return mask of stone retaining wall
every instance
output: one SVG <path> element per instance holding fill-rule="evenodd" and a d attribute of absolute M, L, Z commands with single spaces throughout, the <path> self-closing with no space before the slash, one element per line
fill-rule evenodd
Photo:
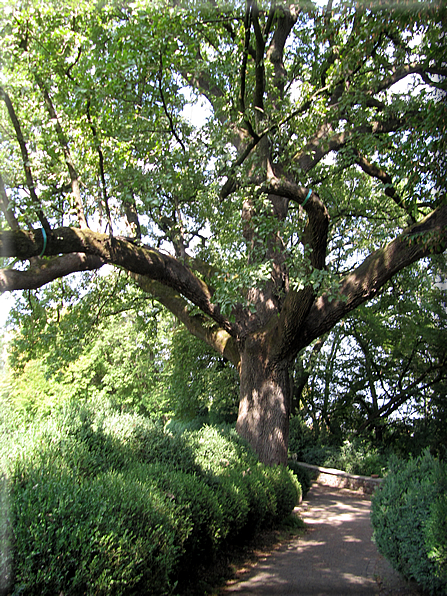
<path fill-rule="evenodd" d="M 297 462 L 297 464 L 313 473 L 315 482 L 323 485 L 360 491 L 366 494 L 372 494 L 380 485 L 383 479 L 374 477 L 369 477 L 351 474 L 346 472 L 330 468 L 326 468 L 301 462 Z"/>

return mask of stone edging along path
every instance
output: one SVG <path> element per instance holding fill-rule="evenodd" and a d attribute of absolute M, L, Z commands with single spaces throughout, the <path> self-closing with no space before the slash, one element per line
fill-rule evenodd
<path fill-rule="evenodd" d="M 313 480 L 319 484 L 339 488 L 346 488 L 352 490 L 363 492 L 363 494 L 372 494 L 382 483 L 384 479 L 373 476 L 369 477 L 351 474 L 340 470 L 313 465 L 302 462 L 296 462 L 299 466 L 308 470 L 312 473 Z"/>

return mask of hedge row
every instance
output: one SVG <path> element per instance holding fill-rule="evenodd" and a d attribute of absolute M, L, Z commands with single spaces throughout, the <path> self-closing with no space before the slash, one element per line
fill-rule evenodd
<path fill-rule="evenodd" d="M 409 579 L 414 579 L 427 593 L 443 595 L 447 594 L 447 465 L 426 452 L 420 457 L 405 462 L 393 461 L 389 473 L 385 478 L 381 490 L 375 493 L 372 503 L 371 517 L 374 530 L 374 537 L 379 550 L 391 563 L 396 570 Z"/>
<path fill-rule="evenodd" d="M 71 407 L 62 414 L 28 428 L 27 432 L 9 436 L 8 449 L 3 448 L 3 475 L 8 478 L 2 500 L 9 502 L 8 515 L 1 527 L 5 543 L 9 539 L 10 553 L 5 552 L 2 583 L 5 592 L 28 595 L 86 595 L 174 594 L 181 588 L 182 582 L 200 564 L 211 562 L 221 548 L 253 534 L 262 526 L 273 525 L 291 512 L 300 495 L 300 486 L 293 474 L 284 467 L 268 468 L 260 464 L 250 450 L 230 428 L 206 427 L 194 432 L 169 432 L 153 422 L 137 415 L 119 415 L 108 411 L 96 412 L 91 408 Z"/>

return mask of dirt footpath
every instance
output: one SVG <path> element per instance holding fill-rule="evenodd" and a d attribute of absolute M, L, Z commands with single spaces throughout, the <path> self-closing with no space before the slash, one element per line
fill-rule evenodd
<path fill-rule="evenodd" d="M 267 556 L 259 560 L 243 578 L 227 585 L 220 594 L 229 594 L 265 596 L 358 596 L 379 594 L 383 596 L 415 596 L 419 593 L 414 586 L 406 582 L 395 572 L 378 552 L 372 540 L 372 529 L 370 521 L 370 499 L 347 490 L 314 485 L 306 499 L 298 509 L 300 515 L 307 525 L 307 532 L 302 536 L 292 539 Z"/>

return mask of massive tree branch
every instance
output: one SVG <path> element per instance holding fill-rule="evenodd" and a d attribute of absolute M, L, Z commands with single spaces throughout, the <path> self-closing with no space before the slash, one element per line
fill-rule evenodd
<path fill-rule="evenodd" d="M 257 116 L 261 121 L 264 117 L 264 102 L 265 80 L 264 52 L 265 50 L 265 40 L 261 28 L 259 20 L 259 8 L 255 0 L 252 6 L 252 20 L 256 43 L 255 66 L 255 79 L 254 104 Z"/>
<path fill-rule="evenodd" d="M 100 257 L 103 261 L 123 268 L 131 272 L 146 276 L 176 290 L 214 320 L 231 335 L 237 336 L 237 327 L 221 314 L 219 307 L 212 302 L 211 292 L 207 285 L 193 274 L 189 268 L 175 258 L 148 247 L 137 246 L 123 238 L 115 238 L 87 229 L 65 228 L 54 229 L 45 246 L 43 236 L 40 230 L 31 232 L 17 231 L 7 231 L 0 234 L 0 254 L 4 257 L 16 257 L 23 260 L 40 255 L 44 247 L 46 256 L 51 256 L 79 252 Z"/>
<path fill-rule="evenodd" d="M 389 88 L 410 75 L 415 74 L 419 74 L 424 80 L 424 76 L 429 74 L 443 76 L 447 76 L 447 69 L 442 67 L 429 67 L 419 63 L 411 63 L 395 69 L 391 74 L 384 78 L 372 89 L 365 91 L 373 95 L 374 95 Z M 431 80 L 428 84 L 435 85 Z"/>
<path fill-rule="evenodd" d="M 185 71 L 181 73 L 187 83 L 192 87 L 205 96 L 213 108 L 217 118 L 222 125 L 228 126 L 227 117 L 219 108 L 219 103 L 225 95 L 223 90 L 216 84 L 212 81 L 210 76 L 204 70 L 192 73 Z M 230 127 L 232 134 L 232 143 L 238 151 L 242 150 L 245 146 L 247 137 L 247 131 L 231 122 Z M 199 50 L 198 55 L 201 58 Z"/>
<path fill-rule="evenodd" d="M 395 203 L 407 213 L 411 219 L 412 223 L 415 223 L 416 221 L 413 215 L 409 210 L 401 198 L 392 184 L 392 180 L 390 175 L 385 170 L 370 162 L 356 150 L 356 156 L 355 161 L 362 169 L 366 174 L 379 180 L 385 185 L 385 194 L 391 198 Z"/>
<path fill-rule="evenodd" d="M 315 339 L 331 329 L 337 322 L 361 304 L 373 298 L 384 285 L 388 281 L 398 272 L 420 259 L 435 254 L 441 254 L 447 247 L 447 205 L 443 205 L 435 210 L 420 222 L 411 226 L 389 244 L 369 255 L 359 267 L 345 277 L 341 282 L 339 288 L 340 299 L 331 300 L 327 294 L 320 296 L 313 305 L 291 348 L 295 354 Z"/>
<path fill-rule="evenodd" d="M 309 244 L 312 250 L 310 257 L 312 266 L 318 269 L 324 268 L 326 255 L 329 223 L 329 213 L 317 193 L 300 186 L 289 180 L 282 178 L 271 176 L 268 184 L 263 190 L 288 199 L 302 205 L 309 218 L 307 222 L 303 239 L 303 244 Z"/>
<path fill-rule="evenodd" d="M 247 64 L 249 52 L 250 42 L 251 18 L 251 4 L 247 4 L 245 13 L 244 22 L 244 47 L 241 66 L 240 73 L 240 84 L 239 107 L 242 114 L 245 114 L 246 108 L 245 100 L 246 88 L 246 84 Z"/>
<path fill-rule="evenodd" d="M 238 368 L 240 363 L 240 354 L 235 340 L 226 330 L 214 325 L 210 326 L 209 321 L 203 314 L 191 314 L 191 308 L 187 301 L 175 290 L 145 276 L 134 274 L 133 277 L 139 286 L 145 291 L 149 293 L 179 319 L 192 334 L 205 342 L 213 349 L 223 356 Z"/>
<path fill-rule="evenodd" d="M 369 134 L 381 134 L 398 131 L 405 123 L 405 119 L 399 118 L 391 117 L 382 121 L 374 121 L 367 125 L 363 125 L 349 129 L 339 133 L 334 133 L 332 125 L 326 122 L 320 127 L 313 137 L 304 148 L 295 154 L 293 161 L 297 162 L 302 170 L 306 173 L 310 171 L 316 165 L 328 154 L 332 151 L 337 151 L 345 146 L 349 142 L 359 136 Z"/>
<path fill-rule="evenodd" d="M 58 257 L 49 261 L 39 261 L 38 265 L 34 264 L 27 270 L 21 271 L 10 269 L 4 269 L 0 270 L 0 293 L 7 291 L 30 289 L 36 289 L 58 278 L 66 276 L 72 273 L 77 272 L 99 269 L 105 262 L 101 257 L 94 255 L 87 255 L 83 253 L 74 253 Z"/>
<path fill-rule="evenodd" d="M 267 51 L 267 57 L 273 65 L 274 73 L 274 86 L 278 89 L 280 97 L 283 98 L 286 76 L 286 71 L 283 60 L 284 54 L 284 48 L 287 40 L 297 20 L 298 15 L 298 11 L 294 10 L 294 7 L 289 8 L 285 7 L 275 7 L 270 10 L 269 21 L 276 17 L 276 24 L 274 33 L 269 47 Z"/>

